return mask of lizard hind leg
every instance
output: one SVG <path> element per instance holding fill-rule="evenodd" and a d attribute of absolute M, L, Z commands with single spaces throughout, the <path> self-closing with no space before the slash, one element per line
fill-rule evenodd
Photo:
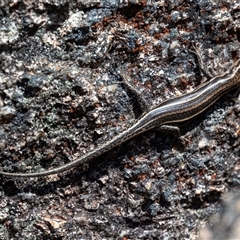
<path fill-rule="evenodd" d="M 178 138 L 180 135 L 180 131 L 179 127 L 170 125 L 161 125 L 161 126 L 154 128 L 154 130 L 169 134 L 169 132 L 172 136 L 173 134 L 173 137 Z"/>

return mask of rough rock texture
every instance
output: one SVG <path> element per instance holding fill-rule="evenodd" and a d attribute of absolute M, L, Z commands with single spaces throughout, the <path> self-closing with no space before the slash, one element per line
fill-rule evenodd
<path fill-rule="evenodd" d="M 210 66 L 217 72 L 223 72 L 240 57 L 240 5 L 238 0 L 156 1 L 132 0 L 72 0 L 34 0 L 0 0 L 0 154 L 1 170 L 11 172 L 36 172 L 55 167 L 76 159 L 130 126 L 142 114 L 133 94 L 125 89 L 118 76 L 121 69 L 130 77 L 130 82 L 152 107 L 163 101 L 193 90 L 204 81 L 208 80 L 200 71 L 196 57 L 190 51 L 192 44 L 198 45 L 206 67 Z M 62 174 L 42 178 L 20 179 L 1 177 L 0 188 L 0 239 L 182 239 L 197 239 L 203 226 L 208 226 L 212 215 L 220 211 L 223 193 L 240 189 L 240 101 L 239 92 L 233 91 L 222 98 L 203 114 L 181 126 L 180 138 L 156 131 L 146 132 L 85 165 Z"/>

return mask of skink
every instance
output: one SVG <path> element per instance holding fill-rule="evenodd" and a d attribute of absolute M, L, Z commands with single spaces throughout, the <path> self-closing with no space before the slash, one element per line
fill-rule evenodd
<path fill-rule="evenodd" d="M 214 77 L 209 81 L 201 85 L 194 91 L 173 99 L 167 100 L 154 108 L 145 114 L 133 125 L 107 142 L 77 159 L 62 166 L 42 172 L 28 173 L 16 173 L 0 172 L 0 175 L 15 177 L 40 177 L 59 173 L 70 169 L 86 162 L 101 155 L 106 152 L 141 133 L 164 125 L 170 125 L 174 123 L 186 121 L 201 113 L 212 105 L 225 93 L 232 89 L 240 86 L 240 58 L 228 71 L 221 75 Z"/>

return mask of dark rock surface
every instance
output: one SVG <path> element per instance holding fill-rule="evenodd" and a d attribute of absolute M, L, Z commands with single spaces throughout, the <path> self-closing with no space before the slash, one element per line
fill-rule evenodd
<path fill-rule="evenodd" d="M 0 6 L 0 154 L 1 170 L 9 172 L 36 172 L 56 167 L 76 159 L 130 126 L 140 116 L 141 112 L 134 96 L 122 86 L 118 73 L 122 69 L 129 75 L 131 84 L 140 92 L 150 106 L 154 106 L 163 101 L 193 90 L 206 79 L 200 70 L 195 56 L 190 51 L 192 44 L 197 44 L 207 67 L 212 66 L 217 73 L 226 69 L 240 57 L 240 6 L 237 0 L 227 1 L 199 0 L 195 1 L 87 0 L 78 1 L 56 0 L 29 1 L 17 0 L 1 1 Z M 0 177 L 0 239 L 197 239 L 203 226 L 208 226 L 212 215 L 220 211 L 223 194 L 229 191 L 238 191 L 240 182 L 240 94 L 233 91 L 222 98 L 203 114 L 181 126 L 180 138 L 156 131 L 146 132 L 85 165 L 62 174 L 39 178 L 24 179 Z"/>

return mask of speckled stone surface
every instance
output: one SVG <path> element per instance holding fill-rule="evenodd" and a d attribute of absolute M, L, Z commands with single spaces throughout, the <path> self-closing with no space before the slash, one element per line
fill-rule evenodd
<path fill-rule="evenodd" d="M 195 1 L 93 0 L 66 1 L 48 0 L 34 1 L 14 0 L 0 1 L 0 154 L 1 170 L 11 172 L 37 172 L 56 167 L 78 158 L 132 125 L 141 114 L 135 96 L 124 88 L 117 73 L 123 69 L 131 79 L 129 83 L 138 90 L 150 106 L 155 106 L 165 100 L 194 90 L 203 82 L 208 80 L 200 70 L 195 55 L 189 51 L 193 44 L 199 47 L 206 67 L 211 67 L 220 74 L 240 57 L 240 5 L 238 0 L 224 1 L 199 0 Z M 222 209 L 222 196 L 228 192 L 239 191 L 240 177 L 240 92 L 232 91 L 223 97 L 207 111 L 181 126 L 181 132 L 179 138 L 156 131 L 147 132 L 123 144 L 91 162 L 67 172 L 42 178 L 19 179 L 0 177 L 0 239 L 121 239 L 198 239 L 202 228 L 211 227 L 212 217 Z"/>

